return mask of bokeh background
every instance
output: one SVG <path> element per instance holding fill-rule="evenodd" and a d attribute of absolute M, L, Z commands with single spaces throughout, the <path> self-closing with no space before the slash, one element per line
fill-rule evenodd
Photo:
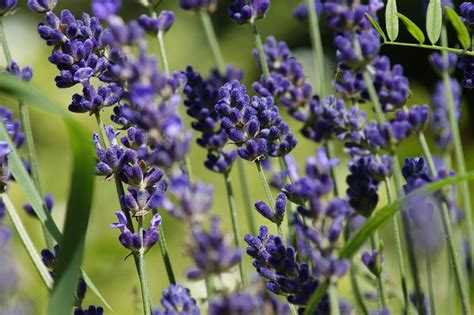
<path fill-rule="evenodd" d="M 97 178 L 95 196 L 85 249 L 84 267 L 115 310 L 115 314 L 134 314 L 139 306 L 138 283 L 132 259 L 123 260 L 128 253 L 117 241 L 118 233 L 108 225 L 116 220 L 114 213 L 119 207 L 113 183 Z M 71 161 L 70 150 L 64 126 L 57 117 L 33 109 L 31 114 L 39 162 L 41 181 L 44 192 L 52 193 L 56 201 L 53 213 L 55 219 L 61 226 L 69 187 Z M 41 17 L 29 12 L 25 6 L 25 1 L 21 1 L 19 11 L 4 20 L 8 40 L 15 60 L 23 66 L 31 64 L 34 68 L 34 77 L 31 84 L 42 91 L 60 106 L 67 108 L 74 89 L 60 90 L 53 84 L 57 69 L 46 60 L 51 51 L 37 35 L 36 27 Z M 207 73 L 213 65 L 213 59 L 198 17 L 178 9 L 178 0 L 163 0 L 160 8 L 172 10 L 176 13 L 176 22 L 165 38 L 171 70 L 184 70 L 188 64 L 202 73 Z M 293 19 L 291 13 L 300 0 L 272 0 L 269 16 L 258 24 L 263 37 L 270 35 L 287 42 L 293 52 L 305 67 L 310 82 L 314 76 L 309 36 L 306 26 Z M 260 76 L 251 52 L 254 45 L 250 27 L 234 25 L 226 18 L 227 1 L 219 1 L 219 8 L 213 18 L 220 44 L 227 62 L 245 70 L 245 83 L 250 84 Z M 30 314 L 43 314 L 47 300 L 47 292 L 42 285 L 18 239 L 14 234 L 14 244 L 0 255 L 12 257 L 18 277 L 17 290 L 9 295 L 10 302 L 26 303 Z M 428 51 L 406 48 L 384 47 L 381 52 L 390 56 L 393 63 L 402 63 L 411 82 L 413 94 L 408 105 L 429 103 L 431 90 L 437 78 L 427 62 Z M 186 226 L 164 214 L 164 227 L 169 246 L 174 269 L 180 281 L 191 288 L 196 297 L 201 295 L 200 283 L 185 283 L 184 270 L 191 263 L 185 256 Z M 194 145 L 192 151 L 191 163 L 196 177 L 215 186 L 215 194 L 213 212 L 221 216 L 225 226 L 230 232 L 230 220 L 222 177 L 207 171 L 203 165 L 205 151 Z M 160 291 L 169 285 L 159 251 L 156 246 L 147 256 L 147 270 L 155 302 L 159 301 Z M 462 132 L 468 168 L 473 169 L 472 123 L 471 106 L 474 101 L 474 93 L 464 93 Z M 420 25 L 424 25 L 422 10 L 424 1 L 408 0 L 398 0 L 399 11 L 412 18 Z M 60 0 L 57 11 L 68 7 L 75 15 L 90 11 L 90 2 L 86 0 Z M 246 165 L 253 201 L 265 198 L 257 177 L 254 165 Z M 386 263 L 392 272 L 391 279 L 397 283 L 396 263 L 391 251 L 393 247 L 390 230 L 382 235 L 387 248 Z M 300 137 L 300 141 L 294 154 L 299 164 L 303 165 L 307 156 L 314 153 L 316 146 Z M 147 11 L 132 0 L 121 0 L 125 3 L 122 11 L 125 19 L 135 18 Z M 23 218 L 39 250 L 43 245 L 41 230 L 38 223 L 24 214 Z M 399 151 L 401 157 L 421 155 L 420 149 L 415 141 L 407 141 Z M 236 184 L 241 235 L 248 231 L 240 192 Z M 94 118 L 84 114 L 71 114 L 92 132 L 96 129 Z M 328 56 L 334 55 L 331 33 L 323 27 L 323 41 Z M 21 191 L 13 184 L 10 191 L 19 209 L 25 200 Z M 17 106 L 13 101 L 0 96 L 0 102 L 17 113 Z M 340 168 L 337 174 L 340 188 L 344 190 L 345 171 Z M 150 50 L 159 57 L 156 40 L 150 37 Z M 433 261 L 440 267 L 445 261 L 443 252 Z M 408 34 L 402 26 L 400 40 L 411 41 Z M 99 302 L 91 292 L 86 301 L 91 304 Z M 292 119 L 287 119 L 296 134 L 299 127 Z M 440 274 L 437 281 L 446 281 L 447 275 Z M 232 175 L 235 183 L 239 181 L 235 169 Z M 380 205 L 385 203 L 383 191 Z M 0 63 L 4 67 L 5 61 L 1 56 Z M 104 116 L 109 117 L 110 107 Z M 249 259 L 244 258 L 249 269 Z M 440 294 L 445 294 L 446 289 L 440 290 Z M 327 63 L 333 63 L 329 56 Z"/>

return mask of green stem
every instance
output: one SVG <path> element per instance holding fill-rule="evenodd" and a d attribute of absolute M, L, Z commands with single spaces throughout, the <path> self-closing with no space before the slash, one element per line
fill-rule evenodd
<path fill-rule="evenodd" d="M 395 216 L 392 222 L 393 233 L 395 238 L 395 247 L 397 255 L 397 263 L 399 270 L 401 284 L 402 288 L 403 298 L 404 303 L 407 310 L 410 309 L 410 303 L 408 290 L 407 286 L 406 275 L 401 238 L 401 235 L 399 225 L 399 217 Z M 395 199 L 391 187 L 389 179 L 385 177 L 385 185 L 387 193 L 387 200 L 390 205 Z"/>
<path fill-rule="evenodd" d="M 335 285 L 331 284 L 333 285 L 330 285 L 328 291 L 329 297 L 330 311 L 330 315 L 340 315 L 340 309 L 338 299 L 337 289 Z"/>
<path fill-rule="evenodd" d="M 262 69 L 262 73 L 263 73 L 265 79 L 267 79 L 270 77 L 270 73 L 265 54 L 262 41 L 257 26 L 255 22 L 251 24 L 255 42 L 257 48 L 260 65 Z"/>
<path fill-rule="evenodd" d="M 3 48 L 4 53 L 6 61 L 8 65 L 11 64 L 12 60 L 11 53 L 9 49 L 8 43 L 7 41 L 3 23 L 3 18 L 0 18 L 0 42 Z"/>
<path fill-rule="evenodd" d="M 167 274 L 169 281 L 170 284 L 176 284 L 176 280 L 172 266 L 170 258 L 164 231 L 162 224 L 159 227 L 160 238 L 159 239 L 159 245 L 163 260 Z"/>
<path fill-rule="evenodd" d="M 240 234 L 238 228 L 239 224 L 238 226 L 237 211 L 235 201 L 232 184 L 231 179 L 228 173 L 225 173 L 224 176 L 225 184 L 226 188 L 229 207 L 230 212 L 235 245 L 237 248 L 241 248 Z M 247 285 L 242 260 L 239 263 L 239 270 L 241 279 L 242 287 L 245 289 Z"/>
<path fill-rule="evenodd" d="M 429 295 L 430 303 L 430 311 L 431 315 L 436 315 L 435 298 L 434 293 L 434 289 L 432 277 L 432 269 L 430 253 L 426 256 L 426 268 L 428 284 Z"/>
<path fill-rule="evenodd" d="M 470 56 L 474 56 L 474 51 L 459 49 L 434 45 L 418 44 L 414 43 L 394 42 L 390 42 L 386 41 L 388 42 L 383 42 L 382 45 L 387 45 L 400 46 L 407 47 L 420 48 L 433 50 L 445 52 L 452 52 L 457 54 L 461 54 Z"/>
<path fill-rule="evenodd" d="M 143 237 L 142 242 L 141 248 L 138 255 L 139 267 L 139 276 L 141 287 L 142 298 L 144 314 L 147 315 L 151 315 L 151 307 L 152 309 L 150 298 L 150 293 L 149 289 L 146 275 L 145 262 L 144 256 L 145 248 L 143 242 Z M 141 237 L 144 233 L 143 224 L 143 217 L 138 217 L 138 232 Z"/>
<path fill-rule="evenodd" d="M 257 167 L 259 178 L 264 189 L 267 199 L 269 203 L 269 206 L 272 211 L 273 214 L 275 214 L 275 202 L 272 195 L 270 188 L 270 187 L 266 178 L 260 162 L 258 161 L 255 162 Z M 282 229 L 280 224 L 275 223 L 277 226 L 278 234 L 284 241 Z"/>
<path fill-rule="evenodd" d="M 287 205 L 288 213 L 286 213 L 288 227 L 289 237 L 290 240 L 295 240 L 295 233 L 294 226 L 291 224 L 292 216 L 295 211 L 293 204 L 291 201 L 287 201 Z M 286 161 L 284 157 L 281 157 L 277 160 L 279 160 L 280 171 L 288 171 L 288 166 Z M 289 175 L 284 177 L 284 184 L 291 182 Z"/>
<path fill-rule="evenodd" d="M 254 215 L 253 208 L 251 201 L 250 196 L 247 179 L 245 167 L 243 163 L 242 159 L 237 159 L 238 174 L 244 202 L 244 207 L 246 211 L 246 215 L 249 228 L 252 235 L 257 235 L 257 231 L 256 224 L 254 219 Z"/>
<path fill-rule="evenodd" d="M 168 76 L 170 73 L 169 65 L 168 62 L 167 55 L 164 43 L 164 32 L 160 31 L 159 31 L 157 35 L 162 62 L 163 66 L 163 70 L 164 70 L 166 75 Z"/>
<path fill-rule="evenodd" d="M 361 294 L 356 275 L 356 271 L 353 264 L 352 264 L 350 268 L 350 278 L 351 282 L 352 292 L 354 296 L 355 302 L 357 308 L 358 314 L 364 315 L 368 315 L 367 307 L 366 307 Z"/>
<path fill-rule="evenodd" d="M 465 283 L 462 279 L 465 278 L 462 274 L 462 268 L 460 262 L 459 246 L 456 246 L 456 243 L 454 235 L 452 231 L 452 224 L 449 212 L 449 207 L 445 200 L 441 205 L 443 226 L 445 231 L 449 254 L 452 260 L 452 270 L 453 268 L 455 282 L 460 294 L 463 310 L 466 314 L 470 314 L 468 292 Z M 423 132 L 418 133 L 418 137 L 420 144 L 423 149 L 431 174 L 436 177 L 438 172 L 434 164 L 433 158 L 425 137 Z"/>
<path fill-rule="evenodd" d="M 210 297 L 212 297 L 215 291 L 215 290 L 212 278 L 213 277 L 212 273 L 211 275 L 209 275 L 204 279 L 205 281 L 206 288 L 208 300 L 209 300 Z"/>
<path fill-rule="evenodd" d="M 14 227 L 17 232 L 24 247 L 30 257 L 46 287 L 50 290 L 53 288 L 54 282 L 49 272 L 43 263 L 41 258 L 36 249 L 28 233 L 11 201 L 5 193 L 0 195 L 0 202 L 4 201 L 3 202 L 12 222 Z"/>
<path fill-rule="evenodd" d="M 333 192 L 336 197 L 339 196 L 339 191 L 336 179 L 336 171 L 334 167 L 333 167 L 331 168 L 330 169 L 330 175 L 333 182 Z M 334 147 L 332 142 L 326 142 L 325 144 L 325 148 L 328 159 L 330 159 L 335 156 L 334 151 Z"/>
<path fill-rule="evenodd" d="M 466 172 L 466 168 L 460 131 L 459 124 L 456 117 L 456 108 L 455 108 L 453 92 L 451 84 L 451 79 L 447 71 L 443 71 L 442 74 L 445 91 L 449 123 L 454 147 L 456 162 L 458 169 L 458 173 L 464 174 Z M 461 184 L 461 192 L 464 212 L 466 216 L 466 223 L 470 248 L 471 262 L 474 262 L 474 232 L 472 213 L 472 208 L 468 181 L 463 181 Z M 448 40 L 446 28 L 444 25 L 441 36 L 441 41 L 442 45 L 446 45 Z M 447 63 L 448 56 L 446 52 L 443 52 L 443 57 Z"/>
<path fill-rule="evenodd" d="M 198 14 L 200 14 L 201 22 L 204 28 L 212 54 L 218 69 L 222 76 L 225 74 L 225 63 L 214 29 L 209 15 L 207 11 L 202 11 Z"/>
<path fill-rule="evenodd" d="M 408 223 L 409 223 L 406 211 L 402 211 L 401 215 L 402 219 L 404 232 L 406 240 L 410 265 L 410 269 L 414 280 L 418 301 L 420 313 L 423 314 L 421 289 L 418 277 L 418 274 L 412 239 L 408 229 Z M 398 224 L 399 214 L 396 214 L 393 219 L 394 230 L 397 247 L 397 252 L 399 264 L 401 281 L 405 304 L 407 311 L 410 307 L 410 304 L 408 296 L 408 292 L 406 280 L 406 275 L 403 260 L 403 253 L 401 249 L 401 236 Z M 376 91 L 369 73 L 366 69 L 363 73 L 364 81 L 368 91 L 371 102 L 376 113 L 377 119 L 379 124 L 387 123 Z M 401 178 L 399 161 L 393 149 L 391 153 L 393 174 L 397 196 L 401 198 L 404 194 L 403 189 L 403 182 Z M 387 192 L 389 192 L 390 185 L 387 178 L 386 181 Z"/>
<path fill-rule="evenodd" d="M 312 48 L 313 53 L 315 69 L 315 74 L 318 79 L 319 91 L 320 97 L 325 97 L 327 91 L 326 84 L 326 75 L 324 57 L 324 53 L 319 26 L 318 16 L 316 11 L 315 2 L 312 0 L 306 0 L 308 8 L 309 14 L 310 35 L 313 49 Z"/>
<path fill-rule="evenodd" d="M 384 280 L 383 278 L 382 271 L 380 274 L 376 275 L 377 283 L 378 294 L 379 294 L 381 306 L 382 309 L 386 309 L 388 304 L 387 303 L 387 299 Z M 378 250 L 378 245 L 380 241 L 379 236 L 377 231 L 375 231 L 373 235 L 372 234 L 370 238 L 372 249 L 374 250 Z"/>

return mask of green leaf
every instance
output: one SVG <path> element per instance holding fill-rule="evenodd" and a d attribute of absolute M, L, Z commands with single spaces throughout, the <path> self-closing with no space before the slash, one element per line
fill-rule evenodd
<path fill-rule="evenodd" d="M 443 188 L 449 186 L 465 181 L 470 181 L 474 180 L 474 171 L 469 171 L 469 172 L 450 177 L 431 183 L 411 193 L 404 198 L 400 198 L 378 210 L 365 223 L 352 237 L 341 250 L 339 254 L 339 258 L 344 259 L 344 258 L 348 259 L 352 258 L 362 245 L 367 241 L 370 236 L 384 224 L 388 222 L 397 212 L 404 208 L 409 199 L 416 195 L 426 195 L 438 191 Z M 318 286 L 317 290 L 312 295 L 304 314 L 309 315 L 313 314 L 321 299 L 325 294 L 328 288 L 328 283 L 326 282 Z"/>
<path fill-rule="evenodd" d="M 435 45 L 438 41 L 440 37 L 442 28 L 442 17 L 441 0 L 430 0 L 427 8 L 426 17 L 426 28 L 427 34 L 431 44 Z"/>
<path fill-rule="evenodd" d="M 422 45 L 425 41 L 425 36 L 422 30 L 412 21 L 407 17 L 401 13 L 397 13 L 397 15 L 404 24 L 411 35 Z"/>
<path fill-rule="evenodd" d="M 397 15 L 397 7 L 396 0 L 388 0 L 385 12 L 386 26 L 387 33 L 389 38 L 392 42 L 396 40 L 398 36 L 399 32 L 399 23 Z"/>
<path fill-rule="evenodd" d="M 91 143 L 90 139 L 83 127 L 78 124 L 63 110 L 57 106 L 41 93 L 31 86 L 9 75 L 4 74 L 0 74 L 0 92 L 4 93 L 18 99 L 25 101 L 28 105 L 41 109 L 61 117 L 66 125 L 70 141 L 74 145 L 72 146 L 74 157 L 74 174 L 93 172 L 93 164 L 85 170 L 78 170 L 86 166 L 79 160 L 84 159 L 86 164 L 94 160 L 92 147 L 86 145 Z M 43 202 L 42 197 L 36 189 L 21 160 L 17 152 L 13 149 L 9 157 L 9 167 L 17 183 L 21 187 L 39 220 L 46 228 L 59 245 L 62 240 L 62 234 L 52 218 L 50 213 L 43 208 Z M 105 306 L 111 309 L 110 306 L 84 271 L 82 271 L 82 276 L 89 287 L 100 299 Z M 3 124 L 0 124 L 0 140 L 7 141 L 11 149 L 14 148 L 10 138 Z M 84 197 L 88 198 L 88 188 L 83 186 L 76 192 L 81 194 L 82 190 L 86 190 Z M 73 179 L 82 181 L 90 180 L 89 176 L 81 179 Z M 91 182 L 86 185 L 92 187 L 93 183 Z M 83 209 L 80 211 L 89 211 L 89 209 Z M 71 187 L 75 185 L 73 181 Z"/>
<path fill-rule="evenodd" d="M 94 170 L 95 160 L 92 145 L 86 145 L 90 142 L 82 142 L 89 137 L 88 133 L 82 128 L 78 128 L 70 130 L 70 139 L 72 144 L 74 155 L 74 165 L 67 207 L 67 211 L 64 228 L 64 234 L 60 246 L 57 269 L 55 270 L 57 274 L 54 288 L 49 301 L 47 314 L 56 315 L 70 314 L 75 298 L 75 290 L 78 278 L 81 272 L 80 267 L 82 262 L 85 239 L 90 213 L 92 202 L 94 178 Z"/>
<path fill-rule="evenodd" d="M 385 43 L 387 40 L 387 38 L 384 32 L 380 26 L 370 14 L 366 13 L 366 16 L 369 20 L 371 24 L 374 28 L 379 34 L 382 38 Z"/>
<path fill-rule="evenodd" d="M 37 251 L 20 218 L 8 195 L 4 194 L 0 195 L 0 199 L 4 204 L 7 212 L 22 242 L 22 243 L 36 268 L 40 276 L 48 289 L 52 289 L 54 282 L 47 268 L 43 263 L 41 258 Z"/>
<path fill-rule="evenodd" d="M 446 5 L 445 10 L 445 11 L 451 23 L 455 29 L 457 34 L 458 40 L 463 48 L 463 49 L 467 50 L 470 46 L 471 45 L 470 38 L 470 34 L 466 26 L 462 21 L 458 14 L 451 8 L 447 6 Z"/>

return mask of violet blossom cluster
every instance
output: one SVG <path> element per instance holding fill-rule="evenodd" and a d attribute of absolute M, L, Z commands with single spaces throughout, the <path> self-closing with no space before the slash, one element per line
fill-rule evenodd
<path fill-rule="evenodd" d="M 460 59 L 458 67 L 463 70 L 463 76 L 462 85 L 466 88 L 470 89 L 474 88 L 474 56 L 463 55 Z M 471 2 L 463 2 L 460 6 L 460 14 L 462 17 L 463 22 L 464 22 L 471 34 L 471 38 L 474 33 L 474 4 Z"/>

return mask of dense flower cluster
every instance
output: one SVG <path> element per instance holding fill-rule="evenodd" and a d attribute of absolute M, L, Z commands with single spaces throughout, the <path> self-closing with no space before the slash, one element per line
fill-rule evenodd
<path fill-rule="evenodd" d="M 269 97 L 260 97 L 254 96 L 251 100 L 245 88 L 238 80 L 224 85 L 219 91 L 219 100 L 216 105 L 215 108 L 221 118 L 221 125 L 230 140 L 239 146 L 238 153 L 240 157 L 246 160 L 253 161 L 264 159 L 268 156 L 273 157 L 278 157 L 283 156 L 291 152 L 296 145 L 297 141 L 286 123 L 282 120 L 278 108 L 273 102 L 273 98 Z"/>
<path fill-rule="evenodd" d="M 474 56 L 463 55 L 460 59 L 458 66 L 463 70 L 463 76 L 462 85 L 467 88 L 471 89 L 474 88 Z M 463 2 L 460 7 L 460 12 L 463 20 L 466 25 L 470 31 L 471 37 L 474 32 L 474 5 L 470 2 Z"/>

